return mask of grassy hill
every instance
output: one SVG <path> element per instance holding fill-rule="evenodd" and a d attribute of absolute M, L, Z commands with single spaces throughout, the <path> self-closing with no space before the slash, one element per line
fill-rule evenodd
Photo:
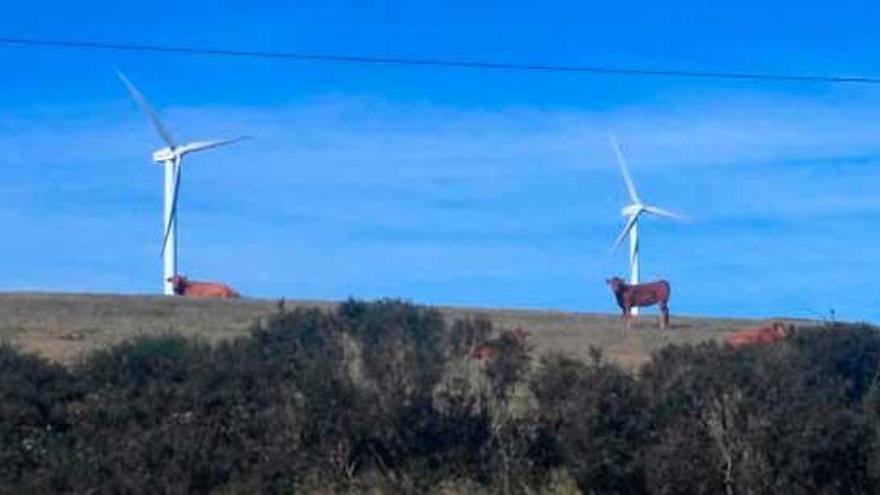
<path fill-rule="evenodd" d="M 203 300 L 154 296 L 89 295 L 78 294 L 0 293 L 0 340 L 9 342 L 23 350 L 33 352 L 63 363 L 73 363 L 83 352 L 117 343 L 135 335 L 172 332 L 200 337 L 212 342 L 245 334 L 249 327 L 277 310 L 278 301 L 249 299 L 231 300 Z M 617 315 L 528 310 L 448 307 L 437 307 L 449 320 L 471 316 L 485 316 L 504 328 L 523 327 L 532 333 L 531 342 L 539 353 L 557 351 L 585 358 L 591 345 L 602 348 L 609 357 L 627 367 L 639 366 L 653 351 L 669 344 L 720 340 L 728 333 L 761 324 L 758 320 L 724 319 L 673 316 L 671 329 L 659 330 L 655 314 L 644 315 L 629 331 L 623 328 Z M 286 307 L 309 306 L 332 308 L 336 303 L 321 301 L 286 301 Z"/>

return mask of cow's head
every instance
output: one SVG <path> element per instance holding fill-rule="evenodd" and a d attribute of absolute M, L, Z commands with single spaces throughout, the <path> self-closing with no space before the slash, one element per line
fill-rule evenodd
<path fill-rule="evenodd" d="M 181 295 L 185 292 L 185 288 L 187 284 L 187 279 L 185 276 L 177 274 L 167 279 L 166 280 L 172 284 L 172 288 L 175 294 Z"/>
<path fill-rule="evenodd" d="M 513 330 L 506 330 L 501 333 L 498 339 L 502 341 L 506 341 L 518 347 L 525 347 L 529 336 L 529 332 L 521 328 L 518 328 Z"/>
<path fill-rule="evenodd" d="M 787 326 L 783 323 L 775 320 L 771 326 L 773 330 L 774 335 L 778 336 L 780 338 L 784 338 L 788 335 L 788 330 Z"/>
<path fill-rule="evenodd" d="M 606 284 L 611 288 L 612 292 L 617 293 L 625 286 L 625 282 L 619 277 L 615 276 L 606 280 Z"/>
<path fill-rule="evenodd" d="M 521 328 L 516 328 L 513 332 L 515 336 L 521 343 L 525 343 L 527 340 L 530 334 L 529 332 Z"/>

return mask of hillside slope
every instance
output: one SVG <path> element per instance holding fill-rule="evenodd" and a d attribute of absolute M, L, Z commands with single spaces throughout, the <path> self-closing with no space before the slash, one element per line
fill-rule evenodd
<path fill-rule="evenodd" d="M 173 332 L 200 337 L 212 342 L 245 334 L 250 326 L 278 310 L 278 301 L 249 299 L 231 300 L 201 300 L 155 296 L 137 296 L 25 293 L 0 293 L 0 340 L 9 342 L 23 350 L 37 353 L 53 360 L 70 363 L 89 350 L 114 344 L 134 335 Z M 718 319 L 673 316 L 671 329 L 659 331 L 654 313 L 646 315 L 629 330 L 624 330 L 617 315 L 528 310 L 437 307 L 449 319 L 472 316 L 484 316 L 505 327 L 523 327 L 532 333 L 531 342 L 539 353 L 558 351 L 585 358 L 591 346 L 600 347 L 611 358 L 628 367 L 634 367 L 647 360 L 651 352 L 671 343 L 690 343 L 721 339 L 725 334 L 761 323 L 754 320 Z M 309 306 L 332 308 L 335 303 L 318 301 L 286 301 L 286 307 Z"/>

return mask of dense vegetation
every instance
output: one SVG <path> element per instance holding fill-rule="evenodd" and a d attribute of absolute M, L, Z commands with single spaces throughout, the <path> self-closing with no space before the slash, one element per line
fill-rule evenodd
<path fill-rule="evenodd" d="M 783 343 L 735 350 L 714 344 L 665 348 L 636 374 L 623 371 L 594 351 L 589 363 L 554 355 L 535 358 L 521 336 L 478 319 L 445 323 L 437 311 L 394 301 L 367 303 L 349 301 L 334 312 L 283 309 L 245 338 L 212 346 L 175 336 L 143 337 L 94 354 L 68 369 L 0 344 L 0 493 L 579 493 L 878 493 L 880 483 L 880 334 L 865 325 L 838 325 L 798 331 Z M 473 349 L 488 342 L 495 351 L 490 359 L 474 360 Z"/>

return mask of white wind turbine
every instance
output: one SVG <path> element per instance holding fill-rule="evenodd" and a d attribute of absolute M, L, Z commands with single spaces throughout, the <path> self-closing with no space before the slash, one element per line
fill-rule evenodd
<path fill-rule="evenodd" d="M 620 145 L 614 135 L 608 135 L 618 162 L 632 203 L 622 208 L 622 215 L 627 218 L 626 224 L 614 243 L 612 250 L 616 249 L 622 242 L 626 235 L 629 234 L 630 244 L 630 284 L 638 284 L 640 280 L 638 224 L 640 216 L 644 213 L 648 213 L 663 217 L 682 220 L 686 218 L 673 212 L 657 207 L 645 204 L 640 199 L 630 175 L 625 158 Z M 638 307 L 632 307 L 632 315 L 638 315 Z"/>
<path fill-rule="evenodd" d="M 189 143 L 178 145 L 155 111 L 142 94 L 125 75 L 120 72 L 117 74 L 138 105 L 149 117 L 161 138 L 168 145 L 154 152 L 152 156 L 154 161 L 165 165 L 164 204 L 164 233 L 161 254 L 163 258 L 163 281 L 164 295 L 174 295 L 172 284 L 167 280 L 177 274 L 177 207 L 181 176 L 181 169 L 183 157 L 190 153 L 233 143 L 247 138 L 244 137 L 224 140 L 194 141 Z"/>

